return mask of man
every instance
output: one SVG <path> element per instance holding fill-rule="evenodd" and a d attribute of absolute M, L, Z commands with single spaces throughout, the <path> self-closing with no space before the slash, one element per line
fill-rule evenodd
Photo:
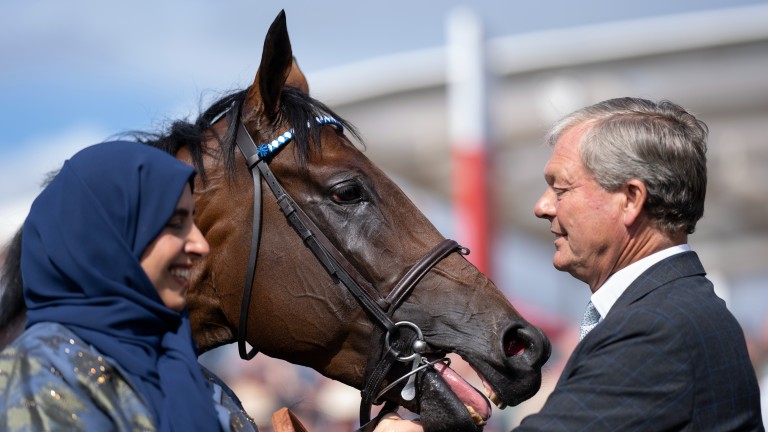
<path fill-rule="evenodd" d="M 547 188 L 533 209 L 537 217 L 550 221 L 550 230 L 555 236 L 554 266 L 589 285 L 592 295 L 584 321 L 589 321 L 554 390 L 539 413 L 525 418 L 518 431 L 736 430 L 763 430 L 757 380 L 747 352 L 743 331 L 722 300 L 716 296 L 699 259 L 686 242 L 703 213 L 706 188 L 706 125 L 682 108 L 667 101 L 657 103 L 639 98 L 612 99 L 578 110 L 555 125 L 547 139 L 555 148 L 544 170 Z"/>
<path fill-rule="evenodd" d="M 703 213 L 706 188 L 706 125 L 682 108 L 667 101 L 656 103 L 639 98 L 612 99 L 578 110 L 555 125 L 547 137 L 554 150 L 544 170 L 547 188 L 533 209 L 537 217 L 550 221 L 550 230 L 555 236 L 554 266 L 588 284 L 592 292 L 582 338 L 569 359 L 554 390 L 540 412 L 524 419 L 517 431 L 764 431 L 760 410 L 760 396 L 755 372 L 750 362 L 742 329 L 721 299 L 716 296 L 699 259 L 686 242 Z M 415 426 L 393 417 L 382 422 L 381 431 L 400 431 Z"/>

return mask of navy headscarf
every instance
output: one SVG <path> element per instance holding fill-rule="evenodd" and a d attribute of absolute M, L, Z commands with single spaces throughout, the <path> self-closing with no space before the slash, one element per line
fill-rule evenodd
<path fill-rule="evenodd" d="M 194 170 L 166 153 L 146 145 L 132 142 L 109 142 L 85 148 L 65 162 L 59 173 L 35 200 L 23 227 L 21 266 L 25 301 L 28 309 L 28 327 L 39 322 L 57 322 L 67 327 L 102 353 L 117 361 L 127 371 L 129 383 L 142 394 L 154 412 L 160 431 L 220 430 L 213 402 L 211 389 L 198 364 L 187 312 L 179 313 L 165 306 L 155 288 L 140 265 L 140 259 L 147 246 L 157 237 L 172 215 L 185 187 L 194 176 Z"/>

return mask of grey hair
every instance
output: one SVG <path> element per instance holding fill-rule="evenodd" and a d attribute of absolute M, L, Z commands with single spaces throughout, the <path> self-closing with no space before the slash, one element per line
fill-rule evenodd
<path fill-rule="evenodd" d="M 547 142 L 553 147 L 562 134 L 574 127 L 581 126 L 586 127 L 580 143 L 581 160 L 587 171 L 594 175 L 598 183 L 607 191 L 616 191 L 632 178 L 643 182 L 649 193 L 644 209 L 661 231 L 672 233 L 694 233 L 697 221 L 703 216 L 707 182 L 706 154 L 708 129 L 706 124 L 680 106 L 665 100 L 655 102 L 643 99 L 626 97 L 608 100 L 580 109 L 567 116 L 554 125 L 547 136 Z"/>

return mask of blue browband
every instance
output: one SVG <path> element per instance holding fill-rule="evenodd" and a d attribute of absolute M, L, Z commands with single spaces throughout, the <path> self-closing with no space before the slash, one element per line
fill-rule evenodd
<path fill-rule="evenodd" d="M 261 144 L 257 146 L 257 151 L 259 158 L 264 158 L 271 155 L 284 145 L 288 143 L 292 140 L 294 134 L 294 130 L 290 129 L 278 137 L 267 144 Z M 315 117 L 316 122 L 321 125 L 331 124 L 343 132 L 343 126 L 339 121 L 332 117 L 329 116 Z"/>

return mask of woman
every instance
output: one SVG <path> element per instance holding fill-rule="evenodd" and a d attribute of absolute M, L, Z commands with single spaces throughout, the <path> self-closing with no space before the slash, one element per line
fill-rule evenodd
<path fill-rule="evenodd" d="M 255 430 L 237 401 L 208 380 L 215 380 L 198 365 L 185 304 L 192 261 L 209 253 L 208 244 L 194 223 L 192 189 L 193 169 L 160 150 L 138 143 L 114 142 L 91 146 L 74 155 L 35 200 L 23 227 L 22 272 L 28 320 L 26 331 L 0 355 L 0 430 L 53 430 L 184 431 Z"/>
<path fill-rule="evenodd" d="M 209 253 L 209 246 L 193 221 L 194 205 L 192 190 L 194 170 L 164 152 L 142 144 L 125 142 L 109 142 L 86 148 L 72 157 L 34 202 L 23 227 L 22 272 L 28 319 L 26 331 L 0 354 L 0 430 L 179 431 L 256 430 L 255 426 L 232 393 L 211 374 L 198 364 L 185 306 L 192 260 Z M 418 424 L 392 416 L 379 423 L 376 432 L 422 430 Z"/>

